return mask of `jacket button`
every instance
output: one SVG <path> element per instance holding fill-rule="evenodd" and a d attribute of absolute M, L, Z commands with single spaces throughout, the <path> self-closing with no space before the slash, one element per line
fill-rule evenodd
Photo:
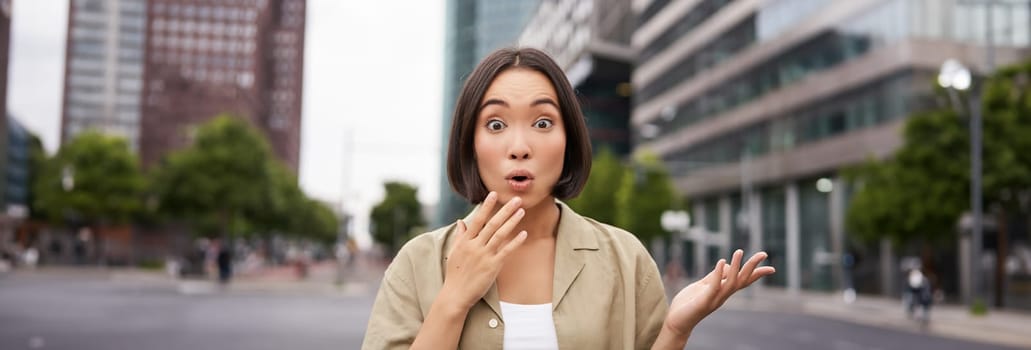
<path fill-rule="evenodd" d="M 497 319 L 496 319 L 493 318 L 489 320 L 488 325 L 491 328 L 497 328 L 497 327 L 499 323 Z"/>

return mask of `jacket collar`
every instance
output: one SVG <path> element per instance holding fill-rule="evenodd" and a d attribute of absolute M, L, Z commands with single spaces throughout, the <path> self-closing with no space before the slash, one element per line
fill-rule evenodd
<path fill-rule="evenodd" d="M 556 199 L 556 204 L 560 209 L 560 216 L 557 230 L 552 302 L 554 311 L 558 307 L 569 289 L 586 264 L 585 252 L 599 250 L 595 226 L 571 209 L 564 203 Z M 499 297 L 496 283 L 494 283 L 482 298 L 499 317 L 501 317 Z M 441 261 L 441 269 L 446 274 L 446 257 L 450 254 L 452 246 L 451 240 L 456 227 L 453 223 L 447 231 L 447 236 L 444 241 L 443 254 Z M 478 204 L 463 220 L 468 222 L 480 207 Z"/>

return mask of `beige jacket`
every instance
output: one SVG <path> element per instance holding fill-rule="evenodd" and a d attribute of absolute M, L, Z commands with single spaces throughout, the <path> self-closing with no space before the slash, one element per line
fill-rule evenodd
<path fill-rule="evenodd" d="M 560 349 L 650 349 L 661 328 L 668 309 L 663 286 L 656 264 L 636 237 L 623 230 L 581 216 L 559 201 L 561 213 L 557 236 L 553 293 L 553 316 Z M 445 262 L 455 224 L 415 237 L 401 249 L 386 271 L 372 310 L 362 349 L 406 349 L 411 345 L 441 288 L 444 280 Z M 471 308 L 466 319 L 459 344 L 460 349 L 502 349 L 505 324 L 495 283 L 480 301 Z"/>

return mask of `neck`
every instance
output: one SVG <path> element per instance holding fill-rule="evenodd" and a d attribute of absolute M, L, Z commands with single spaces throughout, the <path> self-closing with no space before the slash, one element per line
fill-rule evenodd
<path fill-rule="evenodd" d="M 560 217 L 560 210 L 553 198 L 549 197 L 541 201 L 533 207 L 524 207 L 526 214 L 515 229 L 515 233 L 525 230 L 528 234 L 527 239 L 532 240 L 546 238 L 554 238 L 556 230 Z"/>

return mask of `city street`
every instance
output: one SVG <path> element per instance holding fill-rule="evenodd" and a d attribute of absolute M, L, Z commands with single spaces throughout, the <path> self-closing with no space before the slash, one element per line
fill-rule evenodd
<path fill-rule="evenodd" d="M 330 295 L 304 292 L 278 293 L 200 288 L 205 282 L 189 284 L 170 280 L 113 278 L 107 274 L 73 270 L 56 272 L 20 272 L 0 277 L 0 341 L 8 349 L 358 349 L 373 298 L 373 287 L 359 293 Z M 882 349 L 1012 349 L 929 336 L 907 331 L 889 330 L 787 312 L 767 312 L 724 309 L 706 320 L 695 332 L 688 349 Z"/>
<path fill-rule="evenodd" d="M 207 293 L 200 289 L 184 294 L 179 286 L 149 281 L 118 281 L 92 276 L 21 274 L 0 278 L 0 342 L 2 349 L 79 349 L 83 350 L 134 349 L 162 350 L 187 349 L 357 349 L 360 345 L 371 304 L 372 297 L 334 297 L 262 293 L 220 292 L 209 288 Z"/>

